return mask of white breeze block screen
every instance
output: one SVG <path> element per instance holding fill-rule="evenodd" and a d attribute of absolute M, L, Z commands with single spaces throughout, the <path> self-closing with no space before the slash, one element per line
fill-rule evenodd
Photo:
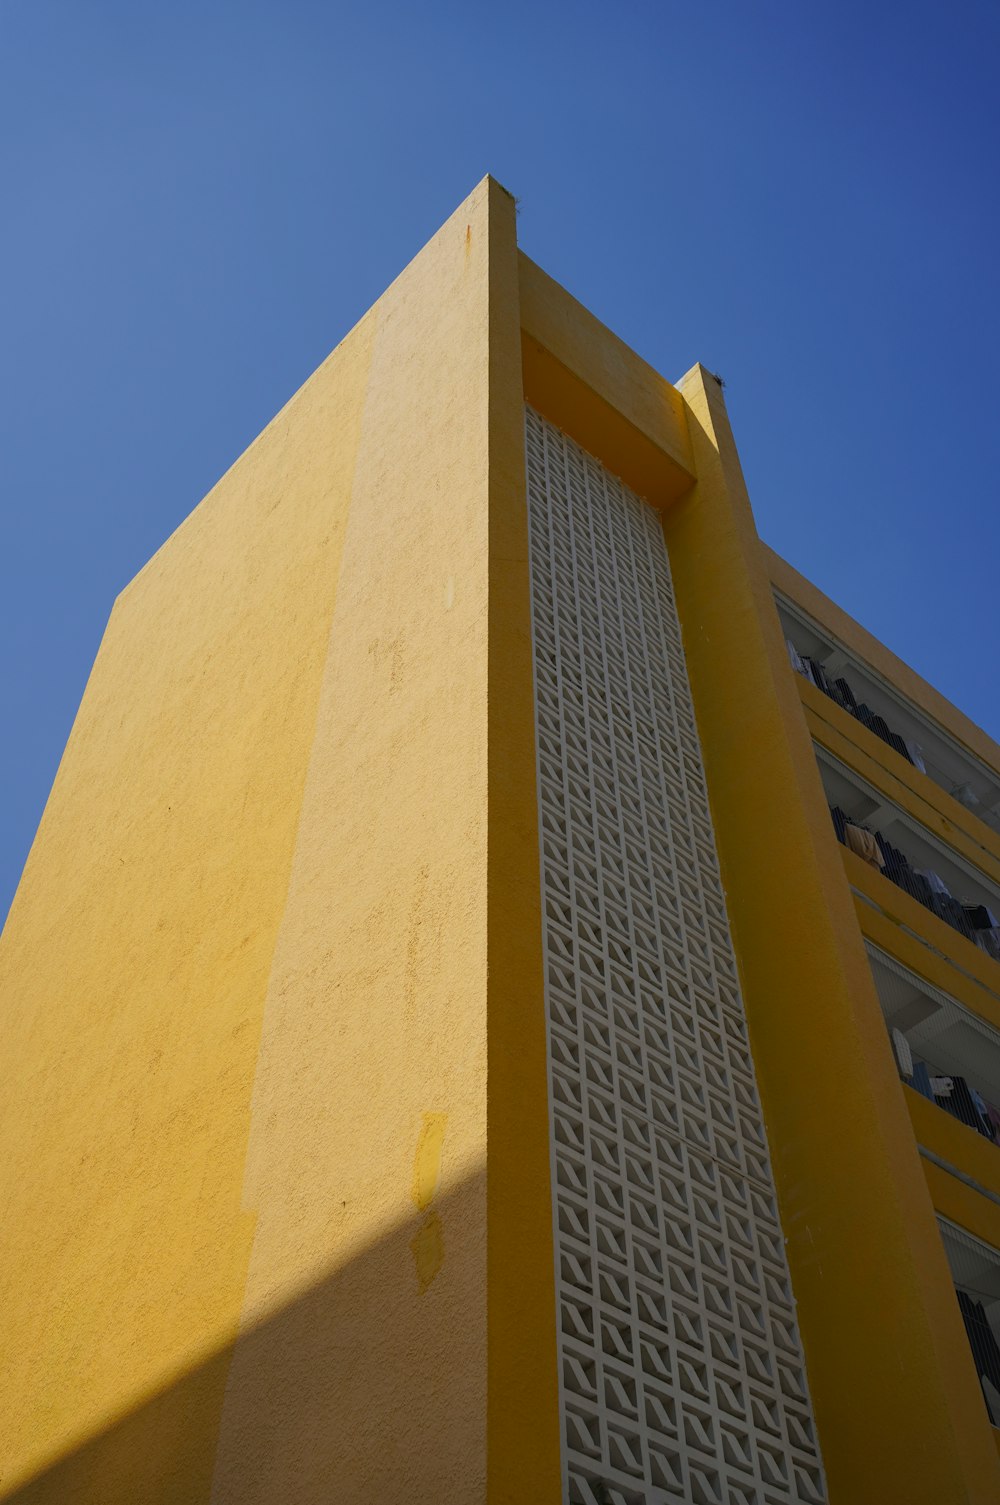
<path fill-rule="evenodd" d="M 565 1499 L 575 1505 L 808 1505 L 826 1498 L 722 887 L 667 555 L 657 514 L 565 435 L 528 409 L 527 450 L 555 1229 Z"/>

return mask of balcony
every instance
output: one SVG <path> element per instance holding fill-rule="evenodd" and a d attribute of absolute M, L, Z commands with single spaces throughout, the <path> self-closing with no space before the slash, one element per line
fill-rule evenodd
<path fill-rule="evenodd" d="M 950 997 L 896 961 L 869 941 L 865 945 L 900 1079 L 993 1144 L 1000 1144 L 1000 1032 Z"/>
<path fill-rule="evenodd" d="M 944 1218 L 938 1217 L 938 1224 L 991 1424 L 1000 1427 L 1000 1252 Z"/>
<path fill-rule="evenodd" d="M 817 746 L 817 762 L 838 840 L 986 954 L 1000 962 L 1000 887 L 849 768 Z"/>
<path fill-rule="evenodd" d="M 793 603 L 776 592 L 775 599 L 793 667 L 826 695 L 893 749 L 901 761 L 918 769 L 996 832 L 1000 832 L 1000 776 L 910 702 L 873 669 L 853 655 Z"/>

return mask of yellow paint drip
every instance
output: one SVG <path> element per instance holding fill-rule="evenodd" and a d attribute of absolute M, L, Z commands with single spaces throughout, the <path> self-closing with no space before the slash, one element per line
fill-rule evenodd
<path fill-rule="evenodd" d="M 422 1116 L 422 1125 L 418 1140 L 414 1162 L 412 1196 L 415 1205 L 422 1211 L 428 1208 L 438 1188 L 440 1176 L 442 1146 L 448 1114 L 441 1112 L 425 1112 Z"/>
<path fill-rule="evenodd" d="M 442 1147 L 448 1114 L 441 1112 L 424 1112 L 414 1160 L 412 1191 L 412 1199 L 419 1210 L 427 1211 L 438 1189 L 440 1179 Z M 435 1211 L 430 1211 L 410 1243 L 421 1291 L 426 1291 L 438 1273 L 444 1260 L 443 1233 L 440 1215 Z"/>

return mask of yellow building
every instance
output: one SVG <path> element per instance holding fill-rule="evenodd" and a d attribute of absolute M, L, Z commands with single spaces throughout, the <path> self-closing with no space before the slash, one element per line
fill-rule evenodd
<path fill-rule="evenodd" d="M 1000 1101 L 1000 748 L 758 541 L 718 382 L 699 365 L 671 386 L 517 250 L 513 200 L 486 179 L 120 596 L 113 613 L 2 940 L 0 1500 L 16 1502 L 521 1505 L 986 1505 L 1000 1494 L 1000 1147 L 993 1142 Z"/>

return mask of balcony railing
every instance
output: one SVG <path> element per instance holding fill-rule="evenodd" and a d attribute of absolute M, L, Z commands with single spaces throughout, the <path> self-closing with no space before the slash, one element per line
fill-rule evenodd
<path fill-rule="evenodd" d="M 939 1217 L 938 1222 L 945 1251 L 951 1271 L 962 1316 L 990 1420 L 994 1426 L 1000 1427 L 1000 1252 L 946 1219 Z"/>
<path fill-rule="evenodd" d="M 986 764 L 916 706 L 797 606 L 777 592 L 775 599 L 791 663 L 796 670 L 895 751 L 996 832 L 1000 832 L 1000 769 Z"/>
<path fill-rule="evenodd" d="M 869 942 L 865 944 L 900 1078 L 935 1104 L 995 1143 L 1000 1143 L 1000 1031 Z"/>
<path fill-rule="evenodd" d="M 827 675 L 822 664 L 808 655 L 800 655 L 792 641 L 787 639 L 786 644 L 792 666 L 829 698 L 834 701 L 922 772 L 926 772 L 922 747 L 914 741 L 909 741 L 891 728 L 883 717 L 875 713 L 865 702 L 857 700 L 849 682 L 843 676 L 832 678 Z"/>
<path fill-rule="evenodd" d="M 839 806 L 830 806 L 837 839 L 901 888 L 994 959 L 1000 961 L 1000 924 L 992 909 L 982 903 L 967 903 L 952 895 L 943 880 L 932 870 L 914 868 L 903 852 L 884 838 L 881 832 L 852 821 Z"/>

